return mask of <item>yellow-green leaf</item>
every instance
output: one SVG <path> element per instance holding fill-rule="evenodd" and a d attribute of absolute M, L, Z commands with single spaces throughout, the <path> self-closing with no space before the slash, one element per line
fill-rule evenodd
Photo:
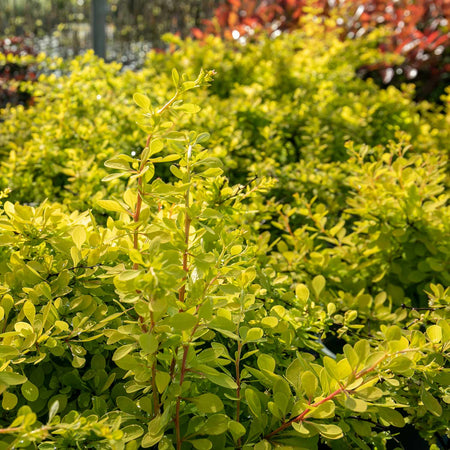
<path fill-rule="evenodd" d="M 311 425 L 317 429 L 320 434 L 326 438 L 331 439 L 338 439 L 342 437 L 343 435 L 342 429 L 338 426 L 333 424 L 325 424 L 313 422 L 314 423 L 310 423 Z"/>
<path fill-rule="evenodd" d="M 436 344 L 442 341 L 442 329 L 440 326 L 436 325 L 431 325 L 431 326 L 427 328 L 426 333 L 431 342 Z"/>
<path fill-rule="evenodd" d="M 191 329 L 197 324 L 198 320 L 194 315 L 184 312 L 175 314 L 172 318 L 171 316 L 170 322 L 173 328 L 177 331 L 182 331 Z"/>
<path fill-rule="evenodd" d="M 29 300 L 27 300 L 24 305 L 23 307 L 23 311 L 25 316 L 33 327 L 34 323 L 36 311 L 34 304 Z"/>
<path fill-rule="evenodd" d="M 26 400 L 33 402 L 37 400 L 39 396 L 39 391 L 37 387 L 32 383 L 30 381 L 26 381 L 21 387 L 21 391 Z"/>
<path fill-rule="evenodd" d="M 319 275 L 315 277 L 312 282 L 312 286 L 315 293 L 316 297 L 319 297 L 321 293 L 324 288 L 326 283 L 325 278 L 321 275 Z"/>
<path fill-rule="evenodd" d="M 5 391 L 3 394 L 2 402 L 2 406 L 4 410 L 10 410 L 14 409 L 17 404 L 18 400 L 17 396 L 15 394 Z"/>
<path fill-rule="evenodd" d="M 221 414 L 216 414 L 208 418 L 206 422 L 201 429 L 201 434 L 214 435 L 219 435 L 227 431 L 228 427 L 229 418 L 225 415 Z"/>
<path fill-rule="evenodd" d="M 25 383 L 28 379 L 24 376 L 13 372 L 8 372 L 2 371 L 4 372 L 0 372 L 0 385 L 2 384 L 7 386 L 18 385 Z"/>
<path fill-rule="evenodd" d="M 296 296 L 301 302 L 306 303 L 309 298 L 310 294 L 309 290 L 305 284 L 301 283 L 296 286 Z"/>
<path fill-rule="evenodd" d="M 251 411 L 255 417 L 259 417 L 261 412 L 261 406 L 259 398 L 257 393 L 252 389 L 246 389 L 245 392 L 245 398 L 249 407 Z"/>
<path fill-rule="evenodd" d="M 112 359 L 113 361 L 117 361 L 123 358 L 136 348 L 136 344 L 128 344 L 123 346 L 116 349 L 113 355 Z"/>
<path fill-rule="evenodd" d="M 216 395 L 211 393 L 206 393 L 194 398 L 190 398 L 189 400 L 194 403 L 199 411 L 203 413 L 216 413 L 222 411 L 224 407 L 222 400 Z"/>
<path fill-rule="evenodd" d="M 333 401 L 329 400 L 312 409 L 310 413 L 308 413 L 308 417 L 311 418 L 323 419 L 330 418 L 334 417 L 335 413 L 335 405 Z"/>
<path fill-rule="evenodd" d="M 261 328 L 255 327 L 249 329 L 245 338 L 245 342 L 257 341 L 263 337 L 263 331 Z"/>
<path fill-rule="evenodd" d="M 81 249 L 82 245 L 86 242 L 87 234 L 85 228 L 81 226 L 80 226 L 73 228 L 70 233 L 74 242 L 78 249 Z"/>
<path fill-rule="evenodd" d="M 133 99 L 136 104 L 147 112 L 149 111 L 151 104 L 150 99 L 145 95 L 140 93 L 136 93 L 133 95 Z"/>
<path fill-rule="evenodd" d="M 139 342 L 143 351 L 148 354 L 152 354 L 153 353 L 158 349 L 158 341 L 156 337 L 152 334 L 143 334 L 139 336 Z"/>
<path fill-rule="evenodd" d="M 106 209 L 108 211 L 124 213 L 130 214 L 130 212 L 119 203 L 117 201 L 111 200 L 97 200 L 97 204 L 102 208 Z"/>
<path fill-rule="evenodd" d="M 442 415 L 442 408 L 438 401 L 437 402 L 436 398 L 431 395 L 426 389 L 422 388 L 421 393 L 421 399 L 426 409 L 434 415 L 438 417 Z"/>
<path fill-rule="evenodd" d="M 318 381 L 316 376 L 310 371 L 305 371 L 301 376 L 301 386 L 304 391 L 307 398 L 310 399 L 314 398 L 315 393 L 318 386 Z"/>
<path fill-rule="evenodd" d="M 157 388 L 159 393 L 163 393 L 168 385 L 171 379 L 170 375 L 168 373 L 164 372 L 158 371 L 155 378 Z"/>

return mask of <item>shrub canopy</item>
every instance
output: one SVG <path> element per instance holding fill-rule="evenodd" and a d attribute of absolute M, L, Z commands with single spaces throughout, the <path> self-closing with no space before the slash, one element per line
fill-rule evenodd
<path fill-rule="evenodd" d="M 324 444 L 331 448 L 386 448 L 401 427 L 413 429 L 435 449 L 448 432 L 450 397 L 448 393 L 450 208 L 448 204 L 449 91 L 442 107 L 412 101 L 412 87 L 382 89 L 355 76 L 356 66 L 378 59 L 377 35 L 346 43 L 313 24 L 301 31 L 240 46 L 210 37 L 206 44 L 170 37 L 172 54 L 150 53 L 144 70 L 134 73 L 87 55 L 68 62 L 43 62 L 60 73 L 44 75 L 29 88 L 37 102 L 31 107 L 6 108 L 0 134 L 1 175 L 0 244 L 0 391 L 2 398 L 0 448 L 185 449 L 315 449 Z"/>

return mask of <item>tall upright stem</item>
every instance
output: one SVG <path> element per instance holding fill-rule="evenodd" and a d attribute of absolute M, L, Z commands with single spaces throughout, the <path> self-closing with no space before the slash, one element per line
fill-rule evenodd
<path fill-rule="evenodd" d="M 151 384 L 152 382 L 153 405 L 153 417 L 156 417 L 160 412 L 160 403 L 156 382 L 156 376 L 157 372 L 156 365 L 156 354 L 155 356 L 155 361 L 153 362 L 151 370 L 152 370 L 152 377 Z"/>
<path fill-rule="evenodd" d="M 142 175 L 138 181 L 138 190 L 137 195 L 136 206 L 135 211 L 133 215 L 133 219 L 136 224 L 139 220 L 142 207 L 142 198 L 144 194 L 143 190 L 144 188 L 143 179 Z M 139 227 L 137 226 L 134 231 L 134 236 L 133 243 L 134 249 L 139 250 Z M 139 171 L 140 173 L 144 169 L 146 161 L 141 161 Z M 146 147 L 150 146 L 151 136 L 153 135 L 149 134 L 146 141 Z M 133 269 L 136 270 L 138 269 L 138 263 L 133 263 Z"/>
<path fill-rule="evenodd" d="M 151 381 L 152 385 L 153 401 L 153 418 L 159 413 L 159 397 L 156 384 L 156 358 L 152 365 L 152 377 Z M 142 200 L 144 193 L 144 188 L 143 177 L 141 176 L 138 181 L 138 188 L 136 204 L 136 208 L 132 218 L 136 224 L 139 220 L 142 207 Z M 134 249 L 139 250 L 139 228 L 137 225 L 134 231 L 133 243 Z M 143 317 L 139 317 L 139 321 L 141 328 L 144 333 L 148 333 L 148 328 Z M 139 168 L 139 174 L 144 170 L 146 161 L 142 159 Z M 150 331 L 152 331 L 154 324 L 153 312 L 150 313 L 151 318 Z M 146 149 L 150 144 L 152 135 L 149 134 L 146 141 Z M 134 262 L 133 267 L 134 270 L 138 270 L 139 264 Z"/>
<path fill-rule="evenodd" d="M 185 224 L 184 228 L 185 242 L 185 249 L 183 255 L 183 270 L 185 271 L 186 275 L 184 279 L 184 282 L 179 291 L 179 302 L 184 303 L 185 299 L 186 287 L 187 275 L 189 270 L 188 265 L 189 243 L 189 237 L 191 221 L 188 210 L 190 205 L 190 184 L 191 180 L 190 163 L 190 159 L 193 146 L 189 145 L 187 153 L 187 172 L 188 186 L 185 195 Z"/>
<path fill-rule="evenodd" d="M 188 342 L 183 345 L 183 352 L 181 368 L 180 373 L 180 386 L 181 388 L 184 381 L 186 371 L 186 366 L 189 347 L 190 342 L 192 342 L 196 331 L 199 325 L 199 320 L 194 327 L 192 331 Z M 180 429 L 180 416 L 181 396 L 177 397 L 175 416 L 174 420 L 175 426 L 175 431 L 177 443 L 177 450 L 181 450 L 182 442 L 181 434 Z"/>
<path fill-rule="evenodd" d="M 237 400 L 236 409 L 236 422 L 240 423 L 240 414 L 241 392 L 240 369 L 240 362 L 242 347 L 242 342 L 239 341 L 236 356 L 235 366 L 236 374 L 236 382 L 237 386 L 236 393 Z M 238 438 L 237 444 L 240 449 L 241 446 L 241 438 Z"/>
<path fill-rule="evenodd" d="M 174 417 L 176 435 L 177 445 L 177 450 L 181 450 L 182 442 L 181 434 L 180 429 L 180 414 L 181 398 L 182 397 L 178 396 L 176 404 L 175 419 Z M 186 364 L 187 356 L 189 348 L 189 345 L 183 345 L 183 353 L 181 370 L 180 377 L 180 388 L 184 380 L 186 369 Z"/>

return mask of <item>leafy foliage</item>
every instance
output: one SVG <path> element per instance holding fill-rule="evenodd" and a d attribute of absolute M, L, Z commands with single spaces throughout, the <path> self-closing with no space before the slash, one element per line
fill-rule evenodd
<path fill-rule="evenodd" d="M 309 1 L 301 0 L 275 0 L 260 2 L 253 0 L 225 0 L 217 7 L 213 19 L 204 21 L 203 29 L 196 28 L 191 31 L 197 39 L 203 39 L 209 35 L 217 35 L 227 39 L 245 40 L 252 39 L 263 31 L 272 36 L 301 27 L 309 20 L 308 13 L 313 9 L 316 18 L 326 19 L 327 26 L 342 28 L 342 39 L 352 39 L 356 36 L 361 36 L 379 27 L 389 30 L 390 35 L 380 45 L 381 50 L 401 54 L 405 61 L 395 67 L 387 61 L 380 61 L 375 64 L 360 67 L 361 74 L 377 77 L 381 83 L 399 85 L 406 81 L 414 81 L 419 88 L 418 95 L 421 99 L 432 97 L 437 100 L 449 78 L 450 66 L 449 52 L 450 44 L 449 26 L 450 14 L 450 4 L 444 0 L 395 1 L 385 0 L 334 1 L 320 0 Z"/>
<path fill-rule="evenodd" d="M 387 144 L 400 129 L 410 135 L 416 152 L 439 148 L 444 153 L 450 148 L 448 97 L 444 99 L 445 109 L 425 103 L 416 104 L 412 100 L 414 94 L 411 88 L 381 90 L 369 81 L 362 81 L 354 74 L 361 64 L 376 61 L 378 56 L 376 35 L 356 41 L 341 42 L 337 34 L 329 34 L 325 42 L 321 37 L 321 28 L 311 25 L 307 30 L 244 46 L 210 38 L 207 45 L 171 37 L 171 45 L 180 47 L 169 55 L 154 52 L 150 54 L 146 67 L 138 73 L 122 70 L 119 64 L 104 64 L 89 53 L 66 65 L 59 61 L 46 63 L 49 69 L 62 71 L 61 77 L 51 74 L 41 76 L 38 85 L 29 86 L 38 102 L 33 108 L 6 110 L 0 136 L 0 152 L 2 156 L 0 186 L 12 188 L 10 200 L 29 203 L 40 202 L 48 197 L 67 204 L 71 210 L 90 208 L 99 211 L 96 201 L 126 186 L 119 180 L 105 187 L 101 180 L 106 174 L 103 164 L 118 148 L 130 157 L 141 153 L 143 136 L 135 128 L 133 121 L 134 106 L 129 101 L 135 91 L 146 92 L 154 103 L 159 103 L 169 95 L 172 66 L 180 72 L 198 72 L 202 65 L 217 68 L 218 80 L 210 89 L 210 97 L 200 94 L 205 106 L 196 119 L 196 126 L 212 134 L 210 146 L 214 154 L 225 162 L 225 169 L 232 182 L 246 183 L 247 175 L 268 174 L 283 178 L 280 173 L 287 163 L 308 160 L 314 165 L 317 157 L 324 163 L 347 159 L 345 142 L 352 139 L 356 145 Z M 187 114 L 180 119 L 182 124 L 191 125 Z M 161 173 L 169 177 L 168 166 Z"/>
<path fill-rule="evenodd" d="M 448 111 L 411 102 L 412 91 L 382 90 L 355 77 L 355 62 L 373 57 L 377 50 L 360 51 L 360 42 L 323 41 L 312 26 L 307 34 L 303 32 L 248 45 L 238 54 L 235 47 L 210 38 L 211 47 L 171 40 L 181 48 L 170 55 L 150 54 L 148 67 L 138 73 L 124 72 L 89 55 L 71 62 L 65 76 L 43 76 L 33 89 L 41 98 L 33 108 L 8 108 L 2 132 L 4 187 L 0 217 L 0 392 L 4 411 L 0 423 L 0 448 L 184 449 L 357 448 L 386 448 L 400 429 L 411 425 L 434 447 L 449 428 L 448 359 L 450 340 L 448 270 L 450 219 L 447 190 Z M 206 90 L 216 73 L 199 69 L 196 76 L 180 75 L 176 67 L 198 69 L 201 60 L 217 65 L 217 80 Z M 55 170 L 70 177 L 59 184 L 46 176 Z M 312 52 L 318 57 L 315 67 L 307 66 Z"/>

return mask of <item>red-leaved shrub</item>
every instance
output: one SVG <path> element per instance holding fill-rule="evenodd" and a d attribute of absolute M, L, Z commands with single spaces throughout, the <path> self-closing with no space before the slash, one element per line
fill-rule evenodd
<path fill-rule="evenodd" d="M 19 88 L 15 82 L 26 81 L 34 81 L 36 78 L 36 67 L 32 64 L 26 65 L 18 63 L 15 58 L 2 58 L 0 61 L 0 108 L 6 106 L 8 103 L 13 105 L 22 104 L 30 104 L 31 98 L 29 93 Z M 36 52 L 32 45 L 26 37 L 16 37 L 6 38 L 0 41 L 0 54 L 7 55 L 17 56 L 36 55 Z"/>
<path fill-rule="evenodd" d="M 204 21 L 203 31 L 198 28 L 191 30 L 195 38 L 201 39 L 210 34 L 219 35 L 226 39 L 251 39 L 259 33 L 266 32 L 275 37 L 279 33 L 300 27 L 302 23 L 301 18 L 308 12 L 315 11 L 316 17 L 334 17 L 336 25 L 342 28 L 342 37 L 351 39 L 368 33 L 381 26 L 389 30 L 390 34 L 379 47 L 382 52 L 396 53 L 404 57 L 403 65 L 393 67 L 382 61 L 373 66 L 360 68 L 361 76 L 370 76 L 385 84 L 399 84 L 405 81 L 417 84 L 417 97 L 437 100 L 443 88 L 450 81 L 450 34 L 449 30 L 450 12 L 450 0 L 277 0 L 225 0 L 215 11 L 213 19 Z"/>

